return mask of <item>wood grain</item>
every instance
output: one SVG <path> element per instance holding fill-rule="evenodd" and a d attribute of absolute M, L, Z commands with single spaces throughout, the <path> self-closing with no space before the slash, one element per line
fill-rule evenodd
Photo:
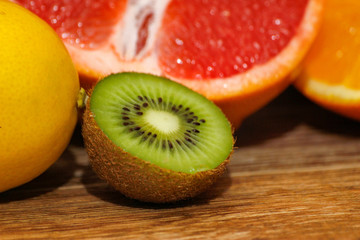
<path fill-rule="evenodd" d="M 38 178 L 29 183 L 0 195 L 0 239 L 360 239 L 360 124 L 328 112 L 306 100 L 291 87 L 270 104 L 246 120 L 236 133 L 236 148 L 227 172 L 210 190 L 192 200 L 166 205 L 146 204 L 131 200 L 114 191 L 96 177 L 88 165 L 88 159 L 83 147 L 79 129 L 77 129 L 70 145 L 63 155 L 51 168 Z"/>

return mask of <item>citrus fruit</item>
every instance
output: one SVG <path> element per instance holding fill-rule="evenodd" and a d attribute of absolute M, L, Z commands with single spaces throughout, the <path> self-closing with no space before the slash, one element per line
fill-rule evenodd
<path fill-rule="evenodd" d="M 83 87 L 92 86 L 99 79 L 111 73 L 126 71 L 144 72 L 164 76 L 185 85 L 202 94 L 220 106 L 236 128 L 244 118 L 268 102 L 290 84 L 290 80 L 286 77 L 296 66 L 309 48 L 317 31 L 322 9 L 323 0 L 212 0 L 193 0 L 189 1 L 177 0 L 158 1 L 148 0 L 139 1 L 91 0 L 86 1 L 76 0 L 72 1 L 60 0 L 53 1 L 33 0 L 15 0 L 46 20 L 57 32 L 65 43 L 81 76 L 81 82 Z"/>
<path fill-rule="evenodd" d="M 53 29 L 40 18 L 26 9 L 16 4 L 4 0 L 0 0 L 0 110 L 0 192 L 16 187 L 33 179 L 46 170 L 52 163 L 58 159 L 67 146 L 72 135 L 77 119 L 76 101 L 79 88 L 78 75 L 70 57 L 63 43 Z"/>
<path fill-rule="evenodd" d="M 326 108 L 335 112 L 354 119 L 360 120 L 360 59 L 359 55 L 360 49 L 360 2 L 357 0 L 327 0 L 324 9 L 324 19 L 318 35 L 314 43 L 304 61 L 303 69 L 295 85 L 304 95 L 318 104 Z"/>

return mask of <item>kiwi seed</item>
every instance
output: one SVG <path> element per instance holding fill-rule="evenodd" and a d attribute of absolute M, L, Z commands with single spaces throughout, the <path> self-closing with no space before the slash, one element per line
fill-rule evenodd
<path fill-rule="evenodd" d="M 230 124 L 219 108 L 206 98 L 183 86 L 167 79 L 147 74 L 133 73 L 112 74 L 100 81 L 90 93 L 90 98 L 86 105 L 83 124 L 83 135 L 91 166 L 100 177 L 128 197 L 149 202 L 170 202 L 193 197 L 209 188 L 224 172 L 233 148 L 233 138 Z"/>

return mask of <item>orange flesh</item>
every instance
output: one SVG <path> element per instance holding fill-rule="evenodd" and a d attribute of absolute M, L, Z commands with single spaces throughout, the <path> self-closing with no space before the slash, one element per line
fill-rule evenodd
<path fill-rule="evenodd" d="M 353 79 L 359 79 L 360 73 L 360 58 L 358 57 L 360 50 L 360 15 L 352 9 L 360 9 L 360 2 L 356 0 L 335 1 L 329 0 L 326 3 L 326 8 L 330 11 L 324 11 L 324 22 L 316 39 L 306 59 L 306 75 L 317 81 L 332 85 L 342 85 L 351 89 L 360 89 L 360 81 Z"/>

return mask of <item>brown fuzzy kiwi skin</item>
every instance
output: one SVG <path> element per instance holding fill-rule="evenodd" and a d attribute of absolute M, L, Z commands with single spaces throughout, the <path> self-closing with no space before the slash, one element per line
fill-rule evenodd
<path fill-rule="evenodd" d="M 205 191 L 225 172 L 230 156 L 215 169 L 189 174 L 161 168 L 156 165 L 138 158 L 124 151 L 113 143 L 104 133 L 97 124 L 90 109 L 90 101 L 87 101 L 85 112 L 83 116 L 82 132 L 91 167 L 98 176 L 124 195 L 130 198 L 145 202 L 160 203 L 173 202 L 191 198 Z"/>

